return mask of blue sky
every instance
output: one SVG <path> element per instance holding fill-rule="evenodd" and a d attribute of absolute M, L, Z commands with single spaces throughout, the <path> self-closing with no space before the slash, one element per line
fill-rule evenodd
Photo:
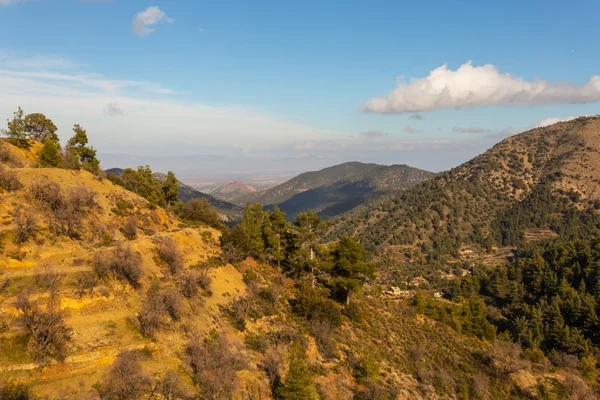
<path fill-rule="evenodd" d="M 19 104 L 28 112 L 42 111 L 54 119 L 65 137 L 73 123 L 82 123 L 102 153 L 124 152 L 157 156 L 159 152 L 208 154 L 222 148 L 263 157 L 312 157 L 324 159 L 323 164 L 352 159 L 386 163 L 411 161 L 421 167 L 439 170 L 453 166 L 484 150 L 506 135 L 535 126 L 543 120 L 599 113 L 600 83 L 589 79 L 600 74 L 600 1 L 432 1 L 410 2 L 386 1 L 305 1 L 301 2 L 275 1 L 154 1 L 0 0 L 0 118 L 6 119 Z M 424 79 L 421 84 L 448 85 L 455 90 L 444 101 L 438 92 L 418 84 L 410 86 L 411 78 Z M 153 32 L 136 31 L 134 20 L 141 13 L 161 21 L 145 26 Z M 440 159 L 443 146 L 468 149 Z M 396 84 L 399 76 L 404 76 L 404 87 Z M 420 157 L 411 160 L 416 145 Z M 446 70 L 429 75 L 446 63 Z M 415 106 L 421 119 L 413 118 Z M 544 80 L 541 90 L 535 79 Z"/>

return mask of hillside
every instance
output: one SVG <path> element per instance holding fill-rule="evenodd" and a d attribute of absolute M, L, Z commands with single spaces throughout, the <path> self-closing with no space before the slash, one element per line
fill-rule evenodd
<path fill-rule="evenodd" d="M 241 225 L 219 231 L 203 225 L 201 221 L 179 220 L 174 213 L 83 169 L 39 168 L 40 143 L 25 151 L 0 140 L 0 398 L 5 399 L 308 399 L 342 400 L 361 399 L 541 398 L 577 395 L 582 399 L 594 398 L 593 377 L 588 370 L 565 369 L 567 356 L 551 361 L 542 354 L 527 355 L 518 345 L 497 339 L 482 302 L 474 299 L 452 302 L 434 298 L 431 292 L 412 292 L 409 298 L 390 298 L 381 294 L 384 289 L 371 278 L 376 272 L 358 243 L 348 237 L 328 246 L 318 246 L 307 232 L 319 232 L 323 222 L 308 215 L 310 224 L 291 223 L 257 208 L 249 209 Z"/>
<path fill-rule="evenodd" d="M 277 205 L 291 217 L 296 215 L 303 210 L 312 209 L 320 215 L 326 217 L 338 215 L 384 194 L 404 189 L 435 175 L 429 172 L 403 165 L 386 166 L 375 164 L 368 164 L 357 162 L 349 162 L 317 171 L 304 173 L 270 189 L 235 199 L 236 203 L 252 201 L 267 205 Z"/>
<path fill-rule="evenodd" d="M 214 190 L 210 192 L 211 195 L 217 198 L 229 201 L 257 192 L 257 188 L 253 186 L 240 181 L 236 181 L 218 187 Z"/>
<path fill-rule="evenodd" d="M 242 210 L 239 206 L 223 200 L 216 198 L 213 196 L 199 191 L 187 185 L 178 180 L 179 197 L 184 203 L 195 198 L 202 198 L 207 200 L 209 204 L 229 220 L 235 221 L 241 216 Z M 152 175 L 156 180 L 162 183 L 167 176 L 163 173 L 157 172 Z M 112 168 L 105 171 L 105 172 L 120 176 L 124 170 L 120 168 Z"/>
<path fill-rule="evenodd" d="M 587 117 L 532 130 L 506 139 L 478 157 L 394 196 L 356 210 L 338 219 L 332 230 L 331 238 L 346 233 L 359 238 L 362 243 L 382 254 L 405 253 L 407 249 L 420 251 L 431 259 L 447 256 L 459 257 L 460 253 L 489 251 L 496 246 L 512 246 L 525 242 L 528 238 L 549 237 L 557 234 L 575 237 L 597 232 L 600 225 L 596 210 L 600 196 L 600 117 Z"/>

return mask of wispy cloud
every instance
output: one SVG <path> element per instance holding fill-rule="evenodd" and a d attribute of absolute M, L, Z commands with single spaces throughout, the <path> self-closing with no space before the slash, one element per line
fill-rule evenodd
<path fill-rule="evenodd" d="M 122 116 L 126 113 L 125 112 L 123 108 L 121 108 L 119 104 L 115 102 L 112 102 L 107 104 L 104 110 L 104 113 L 109 116 Z"/>
<path fill-rule="evenodd" d="M 0 0 L 0 6 L 6 6 L 22 2 L 26 2 L 28 0 Z"/>
<path fill-rule="evenodd" d="M 487 133 L 491 132 L 491 130 L 476 126 L 472 126 L 470 127 L 454 127 L 452 128 L 452 132 L 457 133 Z"/>
<path fill-rule="evenodd" d="M 417 129 L 416 129 L 409 125 L 404 130 L 405 133 L 418 133 L 422 131 Z"/>
<path fill-rule="evenodd" d="M 374 139 L 383 137 L 387 136 L 387 133 L 377 130 L 372 130 L 368 131 L 362 132 L 361 131 L 360 136 L 370 139 Z"/>
<path fill-rule="evenodd" d="M 455 71 L 448 69 L 446 64 L 434 70 L 426 78 L 412 78 L 409 83 L 400 80 L 397 87 L 386 96 L 376 97 L 366 102 L 363 108 L 364 112 L 395 114 L 453 108 L 470 108 L 482 106 L 507 105 L 529 105 L 600 102 L 600 75 L 592 76 L 582 87 L 569 83 L 554 83 L 539 79 L 529 81 L 509 73 L 501 73 L 495 65 L 473 66 L 469 60 Z"/>
<path fill-rule="evenodd" d="M 61 132 L 68 132 L 73 123 L 79 123 L 86 127 L 97 148 L 107 150 L 119 145 L 139 147 L 141 143 L 152 144 L 158 148 L 172 142 L 183 143 L 187 146 L 219 145 L 225 143 L 235 143 L 240 146 L 253 144 L 262 145 L 295 141 L 311 141 L 335 136 L 340 137 L 341 133 L 317 128 L 284 118 L 274 113 L 236 104 L 213 104 L 179 100 L 177 93 L 155 82 L 147 82 L 130 79 L 115 79 L 95 73 L 77 72 L 58 67 L 49 69 L 31 70 L 0 68 L 0 121 L 6 121 L 19 105 L 27 112 L 41 112 L 53 119 Z M 33 64 L 26 60 L 20 60 L 19 64 Z M 16 68 L 16 62 L 9 60 L 9 64 Z"/>
<path fill-rule="evenodd" d="M 411 120 L 423 120 L 423 119 L 422 115 L 421 115 L 417 113 L 413 114 L 408 118 Z"/>
<path fill-rule="evenodd" d="M 132 24 L 132 30 L 134 34 L 140 37 L 145 37 L 156 30 L 152 27 L 160 22 L 173 23 L 176 21 L 172 18 L 171 18 L 157 6 L 151 6 L 145 10 L 137 13 L 134 17 Z"/>

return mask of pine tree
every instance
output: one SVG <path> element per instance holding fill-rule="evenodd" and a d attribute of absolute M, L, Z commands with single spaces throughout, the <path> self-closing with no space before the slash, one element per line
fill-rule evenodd
<path fill-rule="evenodd" d="M 178 181 L 175 175 L 172 171 L 168 171 L 167 177 L 162 184 L 162 189 L 164 197 L 165 203 L 166 201 L 167 206 L 171 206 L 172 204 L 176 203 L 179 197 L 179 190 Z"/>
<path fill-rule="evenodd" d="M 278 389 L 278 394 L 282 400 L 307 400 L 316 398 L 312 374 L 309 368 L 305 351 L 300 345 L 296 345 L 292 349 L 290 353 L 289 369 L 284 384 Z"/>
<path fill-rule="evenodd" d="M 304 212 L 300 212 L 293 222 L 295 237 L 300 249 L 306 249 L 308 252 L 308 264 L 312 278 L 312 286 L 316 287 L 316 275 L 319 270 L 319 260 L 317 259 L 315 249 L 318 242 L 325 233 L 329 225 L 311 210 Z"/>
<path fill-rule="evenodd" d="M 24 118 L 24 123 L 25 131 L 29 138 L 37 141 L 43 143 L 48 139 L 58 141 L 58 137 L 56 133 L 57 129 L 56 125 L 51 120 L 41 113 L 35 113 L 29 114 Z"/>
<path fill-rule="evenodd" d="M 345 298 L 345 302 L 349 304 L 351 293 L 363 284 L 368 277 L 372 277 L 375 271 L 375 267 L 373 263 L 366 262 L 365 259 L 368 254 L 357 241 L 347 236 L 343 236 L 337 245 L 334 254 L 333 268 L 332 273 L 335 278 L 335 283 L 341 293 Z"/>
<path fill-rule="evenodd" d="M 82 167 L 92 173 L 97 174 L 99 171 L 99 161 L 96 157 L 96 150 L 92 147 L 87 147 L 88 141 L 87 132 L 79 124 L 75 124 L 73 129 L 74 135 L 68 140 L 67 148 L 70 154 L 76 158 Z"/>
<path fill-rule="evenodd" d="M 7 121 L 7 129 L 3 130 L 2 133 L 9 138 L 10 143 L 18 147 L 28 149 L 31 145 L 29 142 L 26 130 L 24 118 L 24 114 L 23 110 L 19 107 L 17 111 L 13 113 L 13 119 Z"/>
<path fill-rule="evenodd" d="M 60 148 L 60 144 L 55 140 L 51 139 L 47 139 L 43 141 L 43 146 L 40 152 L 39 157 L 39 162 L 42 167 L 58 167 L 61 165 Z"/>

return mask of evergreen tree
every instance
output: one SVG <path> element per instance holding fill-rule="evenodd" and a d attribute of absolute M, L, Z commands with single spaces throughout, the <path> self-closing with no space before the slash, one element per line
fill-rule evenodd
<path fill-rule="evenodd" d="M 56 133 L 57 129 L 56 125 L 51 120 L 41 113 L 34 113 L 32 114 L 28 114 L 24 119 L 24 125 L 25 131 L 29 138 L 37 141 L 43 143 L 48 139 L 55 141 L 58 141 L 58 137 Z"/>
<path fill-rule="evenodd" d="M 265 237 L 267 245 L 267 250 L 273 260 L 277 262 L 278 267 L 281 267 L 281 262 L 285 260 L 286 256 L 285 250 L 286 248 L 286 240 L 291 228 L 290 223 L 285 219 L 286 213 L 282 212 L 276 205 L 270 215 L 268 227 L 264 231 L 263 233 Z"/>
<path fill-rule="evenodd" d="M 26 128 L 24 118 L 24 114 L 23 110 L 19 107 L 17 111 L 13 113 L 13 119 L 7 121 L 7 129 L 3 130 L 3 134 L 9 138 L 10 143 L 18 147 L 28 149 L 30 145 L 26 131 Z"/>
<path fill-rule="evenodd" d="M 162 184 L 162 188 L 164 199 L 168 207 L 173 204 L 178 201 L 179 195 L 179 190 L 178 181 L 175 175 L 172 171 L 168 171 L 167 177 Z"/>
<path fill-rule="evenodd" d="M 328 229 L 329 224 L 325 222 L 311 210 L 304 212 L 300 212 L 298 216 L 294 219 L 293 224 L 295 234 L 294 241 L 297 248 L 306 250 L 308 253 L 308 258 L 307 262 L 312 278 L 312 287 L 316 286 L 316 275 L 319 270 L 319 261 L 316 256 L 316 245 Z M 297 257 L 296 263 L 302 262 L 301 257 Z M 296 252 L 297 255 L 303 254 L 300 252 Z"/>
<path fill-rule="evenodd" d="M 96 150 L 92 147 L 87 147 L 88 141 L 87 132 L 79 124 L 75 124 L 73 129 L 74 135 L 69 139 L 67 148 L 72 155 L 74 155 L 80 165 L 85 169 L 95 174 L 99 173 L 99 161 L 96 157 Z"/>
<path fill-rule="evenodd" d="M 345 302 L 349 304 L 351 293 L 362 285 L 366 279 L 373 276 L 375 271 L 375 267 L 373 263 L 367 262 L 365 260 L 368 254 L 357 241 L 347 236 L 343 236 L 337 244 L 333 254 L 333 265 L 332 274 L 335 278 L 335 285 L 340 295 L 344 297 Z"/>
<path fill-rule="evenodd" d="M 39 162 L 42 167 L 58 167 L 61 165 L 60 146 L 57 140 L 52 139 L 48 138 L 49 139 L 44 140 L 42 148 L 39 155 Z"/>
<path fill-rule="evenodd" d="M 290 353 L 289 369 L 284 383 L 278 390 L 278 394 L 282 400 L 308 400 L 316 398 L 312 374 L 309 368 L 305 350 L 299 345 L 295 345 L 292 349 Z"/>

